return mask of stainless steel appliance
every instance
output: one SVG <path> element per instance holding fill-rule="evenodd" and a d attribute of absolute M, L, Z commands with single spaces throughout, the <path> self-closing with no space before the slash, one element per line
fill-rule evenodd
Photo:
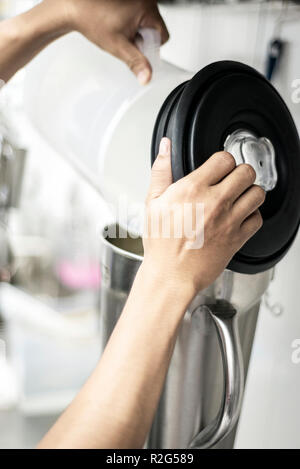
<path fill-rule="evenodd" d="M 148 448 L 163 448 L 214 447 L 231 448 L 234 442 L 235 432 L 242 400 L 244 380 L 247 372 L 259 309 L 260 301 L 270 282 L 273 270 L 253 275 L 241 274 L 226 270 L 209 288 L 199 294 L 193 301 L 187 311 L 180 329 L 173 356 L 155 420 L 147 442 Z M 101 256 L 102 283 L 100 313 L 100 325 L 103 349 L 106 344 L 122 311 L 137 271 L 142 261 L 143 252 L 141 239 L 106 239 L 103 236 Z"/>

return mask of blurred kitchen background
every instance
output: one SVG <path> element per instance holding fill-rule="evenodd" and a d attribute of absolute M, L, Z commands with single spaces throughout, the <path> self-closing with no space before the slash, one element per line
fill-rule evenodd
<path fill-rule="evenodd" d="M 23 86 L 26 70 L 22 70 L 0 92 L 0 222 L 0 371 L 0 448 L 29 448 L 35 445 L 71 400 L 90 374 L 99 358 L 98 307 L 101 284 L 98 247 L 100 228 L 113 217 L 106 204 L 90 185 L 79 176 L 64 159 L 64 155 L 57 154 L 32 126 L 23 111 Z M 171 40 L 162 48 L 162 57 L 188 71 L 196 71 L 214 60 L 231 59 L 247 63 L 268 75 L 285 99 L 300 130 L 300 93 L 295 96 L 296 86 L 300 87 L 300 2 L 246 1 L 161 1 L 161 10 L 171 33 Z M 298 303 L 300 252 L 299 234 L 293 248 L 276 269 L 275 278 L 262 304 L 249 373 L 244 404 L 236 444 L 236 448 L 300 448 L 299 422 L 300 418 L 300 364 L 292 362 L 293 342 L 300 337 L 300 309 Z M 38 2 L 26 0 L 0 0 L 0 18 L 11 16 L 27 9 Z M 270 55 L 280 58 L 272 62 Z"/>

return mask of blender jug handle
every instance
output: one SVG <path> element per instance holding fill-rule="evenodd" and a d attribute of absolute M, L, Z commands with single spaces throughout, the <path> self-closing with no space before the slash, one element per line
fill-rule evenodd
<path fill-rule="evenodd" d="M 140 28 L 138 32 L 141 38 L 136 39 L 136 44 L 139 49 L 148 60 L 150 62 L 153 72 L 155 73 L 159 70 L 161 59 L 160 61 L 160 56 L 161 36 L 158 30 L 151 28 Z"/>
<path fill-rule="evenodd" d="M 244 368 L 237 321 L 237 313 L 231 304 L 224 301 L 219 301 L 214 305 L 206 306 L 202 306 L 201 309 L 209 313 L 212 318 L 217 331 L 219 341 L 221 350 L 224 374 L 224 393 L 220 410 L 217 416 L 213 422 L 202 430 L 191 442 L 190 448 L 199 449 L 211 448 L 230 433 L 237 421 L 240 413 L 244 388 Z"/>

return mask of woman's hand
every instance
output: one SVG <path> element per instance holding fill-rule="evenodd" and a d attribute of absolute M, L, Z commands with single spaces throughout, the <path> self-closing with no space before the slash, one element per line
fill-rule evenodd
<path fill-rule="evenodd" d="M 78 31 L 101 48 L 124 61 L 136 75 L 140 83 L 144 85 L 150 81 L 152 73 L 151 67 L 148 61 L 135 45 L 138 30 L 143 27 L 157 29 L 160 33 L 163 44 L 168 38 L 168 33 L 164 22 L 159 13 L 156 0 L 44 0 L 33 8 L 16 17 L 0 22 L 0 78 L 6 82 L 21 68 L 25 65 L 43 49 L 55 40 L 72 31 Z"/>
<path fill-rule="evenodd" d="M 236 166 L 234 158 L 227 152 L 216 153 L 198 169 L 172 185 L 171 162 L 171 143 L 166 137 L 161 144 L 160 153 L 152 168 L 152 180 L 147 201 L 147 220 L 144 243 L 145 253 L 144 263 L 146 268 L 155 272 L 169 283 L 182 284 L 182 290 L 189 289 L 191 299 L 194 294 L 210 285 L 220 275 L 234 255 L 262 226 L 262 218 L 258 209 L 265 201 L 265 192 L 259 186 L 253 185 L 256 178 L 255 170 L 249 165 Z M 170 224 L 166 223 L 169 218 Z"/>
<path fill-rule="evenodd" d="M 160 32 L 162 43 L 165 43 L 169 37 L 167 29 L 158 9 L 156 0 L 43 0 L 48 3 L 55 1 L 63 8 L 71 28 L 80 32 L 91 41 L 103 49 L 125 62 L 137 77 L 140 83 L 144 85 L 150 81 L 152 72 L 151 67 L 148 61 L 138 49 L 135 44 L 136 37 L 139 29 L 144 27 L 156 29 Z"/>

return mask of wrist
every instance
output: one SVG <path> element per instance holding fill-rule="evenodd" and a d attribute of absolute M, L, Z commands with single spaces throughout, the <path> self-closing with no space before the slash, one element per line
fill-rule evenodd
<path fill-rule="evenodd" d="M 164 292 L 164 295 L 170 298 L 175 303 L 182 307 L 184 313 L 187 308 L 195 296 L 198 292 L 193 282 L 182 273 L 179 272 L 174 269 L 165 269 L 156 265 L 149 259 L 145 258 L 141 266 L 140 270 L 144 278 L 151 284 L 156 284 L 158 289 Z"/>

